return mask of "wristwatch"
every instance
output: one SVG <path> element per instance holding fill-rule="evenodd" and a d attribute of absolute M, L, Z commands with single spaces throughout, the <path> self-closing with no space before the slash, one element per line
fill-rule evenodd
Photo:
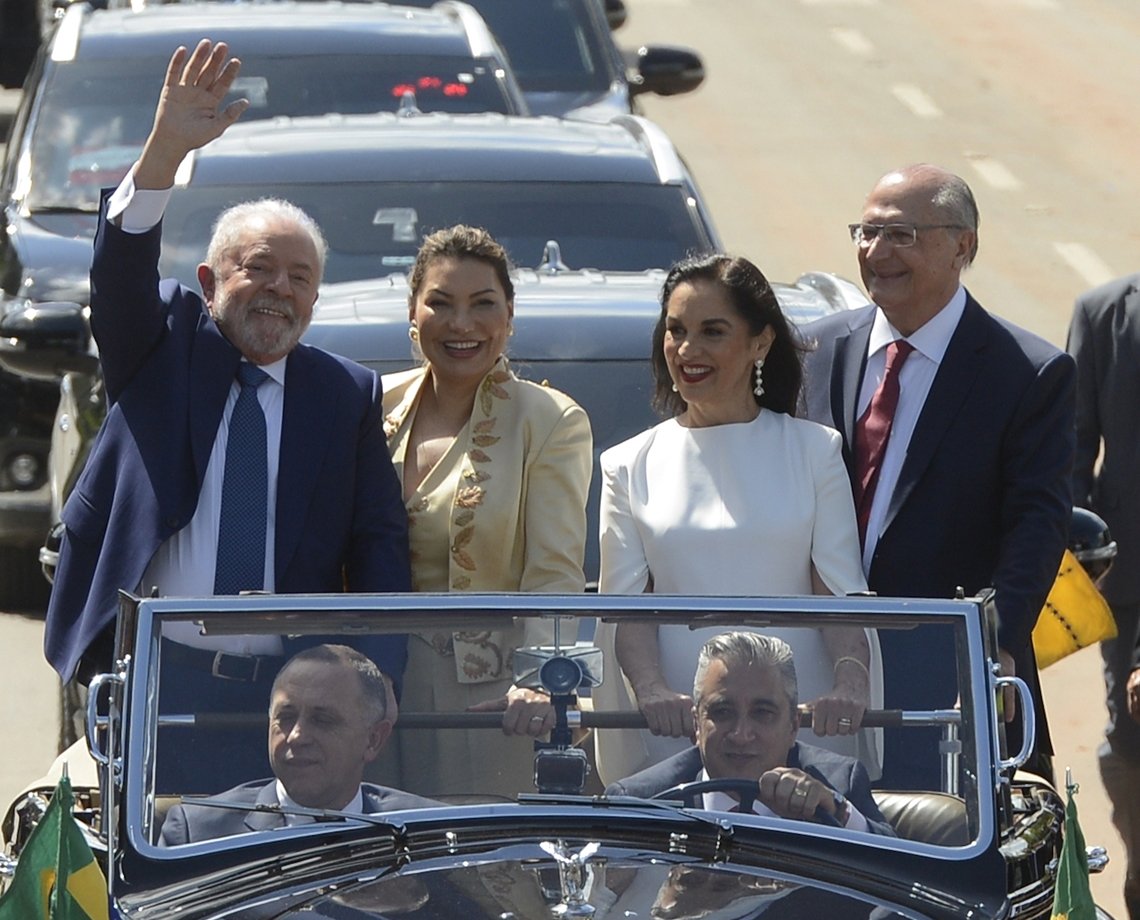
<path fill-rule="evenodd" d="M 850 816 L 850 810 L 849 805 L 845 797 L 837 791 L 833 791 L 833 800 L 835 808 L 835 819 L 842 828 L 846 826 Z"/>

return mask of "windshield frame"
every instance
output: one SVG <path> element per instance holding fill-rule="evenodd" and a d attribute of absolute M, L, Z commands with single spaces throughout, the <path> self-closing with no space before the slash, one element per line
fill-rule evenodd
<path fill-rule="evenodd" d="M 761 627 L 794 617 L 817 616 L 820 623 L 856 616 L 867 625 L 940 622 L 954 625 L 960 661 L 978 662 L 985 659 L 985 645 L 977 601 L 905 601 L 860 597 L 838 598 L 693 598 L 653 595 L 627 596 L 544 596 L 513 594 L 415 594 L 407 595 L 257 596 L 196 599 L 153 598 L 131 603 L 130 614 L 120 619 L 122 628 L 136 623 L 133 635 L 119 634 L 120 657 L 127 661 L 126 738 L 119 832 L 124 846 L 149 860 L 167 860 L 185 852 L 215 853 L 254 846 L 294 835 L 369 833 L 385 821 L 285 828 L 270 834 L 255 834 L 217 839 L 166 850 L 149 842 L 154 814 L 148 772 L 152 767 L 159 638 L 164 621 L 199 619 L 210 634 L 269 632 L 275 634 L 361 635 L 365 621 L 382 612 L 384 632 L 456 626 L 457 619 L 468 629 L 502 625 L 507 617 L 600 614 L 612 622 L 651 619 L 659 624 L 742 625 Z M 950 848 L 891 838 L 876 841 L 859 834 L 859 841 L 922 853 L 965 858 L 993 846 L 997 836 L 995 756 L 987 707 L 987 680 L 983 668 L 972 664 L 962 688 L 964 724 L 974 726 L 970 743 L 964 744 L 963 772 L 977 777 L 977 789 L 966 793 L 977 806 L 971 817 L 971 841 L 966 847 Z M 538 820 L 551 809 L 582 814 L 582 803 L 559 800 L 516 804 L 451 805 L 446 808 L 396 812 L 393 827 L 462 820 L 476 814 L 493 822 Z M 736 822 L 738 827 L 753 826 L 758 831 L 833 836 L 835 832 L 815 825 L 779 828 L 780 822 L 747 815 Z M 648 820 L 656 811 L 610 804 L 610 815 L 632 821 Z"/>

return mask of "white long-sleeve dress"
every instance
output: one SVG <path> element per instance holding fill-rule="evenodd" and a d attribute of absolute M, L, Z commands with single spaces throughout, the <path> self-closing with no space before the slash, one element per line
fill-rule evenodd
<path fill-rule="evenodd" d="M 750 422 L 689 429 L 670 419 L 602 453 L 600 593 L 641 593 L 651 584 L 653 593 L 719 596 L 783 596 L 812 594 L 812 565 L 826 586 L 836 595 L 865 590 L 850 482 L 841 455 L 841 436 L 831 428 L 764 409 Z M 597 738 L 598 766 L 607 783 L 677 751 L 688 742 L 642 734 L 638 743 L 634 733 L 600 732 Z M 818 630 L 767 630 L 793 645 L 801 701 L 811 701 L 833 687 L 833 667 Z M 699 649 L 719 629 L 689 630 L 680 626 L 659 629 L 661 665 L 667 685 L 676 692 L 691 693 Z M 619 679 L 610 624 L 599 624 L 597 640 L 607 654 L 607 682 L 593 692 L 596 708 L 636 709 L 629 686 Z M 856 736 L 804 737 L 812 743 L 863 759 L 877 776 L 876 732 L 861 731 Z M 874 631 L 867 636 L 872 650 L 872 707 L 881 703 L 881 669 Z"/>

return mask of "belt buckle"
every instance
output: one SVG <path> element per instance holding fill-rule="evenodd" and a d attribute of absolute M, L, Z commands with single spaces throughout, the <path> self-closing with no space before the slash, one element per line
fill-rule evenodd
<path fill-rule="evenodd" d="M 226 680 L 246 682 L 256 682 L 260 666 L 259 656 L 230 653 L 220 650 L 215 653 L 211 668 L 212 676 Z M 248 675 L 242 674 L 224 673 L 222 669 L 224 662 L 228 659 L 235 659 L 252 663 L 252 673 Z"/>

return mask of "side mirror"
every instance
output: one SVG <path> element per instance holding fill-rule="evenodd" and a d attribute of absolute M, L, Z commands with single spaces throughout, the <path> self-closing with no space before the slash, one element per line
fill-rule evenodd
<path fill-rule="evenodd" d="M 1075 557 L 1079 561 L 1094 582 L 1103 576 L 1111 567 L 1117 554 L 1117 543 L 1112 537 L 1107 524 L 1100 516 L 1090 510 L 1079 507 L 1074 507 L 1071 514 L 1068 547 Z"/>
<path fill-rule="evenodd" d="M 48 302 L 27 304 L 9 311 L 0 318 L 0 365 L 18 375 L 41 380 L 58 381 L 66 372 L 97 373 L 98 358 L 89 353 L 90 331 L 83 307 L 75 303 Z"/>
<path fill-rule="evenodd" d="M 605 0 L 604 5 L 606 18 L 611 30 L 616 30 L 623 26 L 627 20 L 628 16 L 628 11 L 623 0 Z"/>
<path fill-rule="evenodd" d="M 682 47 L 658 45 L 638 47 L 634 57 L 635 72 L 630 81 L 631 94 L 636 95 L 649 92 L 664 96 L 676 95 L 693 91 L 704 81 L 705 73 L 702 59 L 695 51 Z"/>

